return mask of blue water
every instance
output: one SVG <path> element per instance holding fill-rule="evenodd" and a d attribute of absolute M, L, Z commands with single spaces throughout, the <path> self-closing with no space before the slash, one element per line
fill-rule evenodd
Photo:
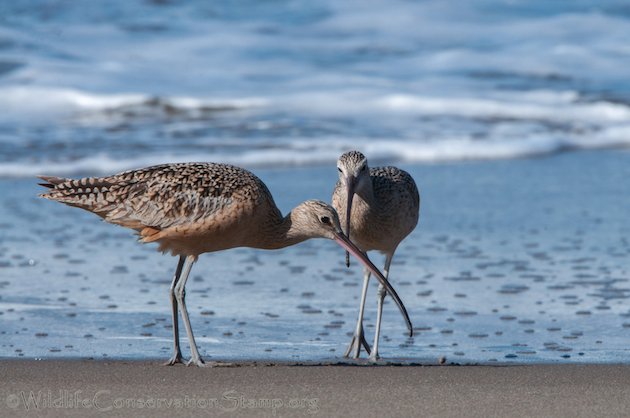
<path fill-rule="evenodd" d="M 441 356 L 450 363 L 627 362 L 630 357 L 630 288 L 629 284 L 630 228 L 627 219 L 630 195 L 626 179 L 630 174 L 630 152 L 598 151 L 565 154 L 546 158 L 459 164 L 404 165 L 419 184 L 423 201 L 419 226 L 398 248 L 389 277 L 406 305 L 416 332 L 412 340 L 407 335 L 404 321 L 390 300 L 385 304 L 381 353 L 385 359 L 436 364 Z M 152 245 L 139 245 L 130 231 L 101 222 L 95 215 L 34 197 L 39 189 L 31 179 L 0 180 L 0 357 L 169 358 L 171 351 L 170 307 L 167 292 L 177 259 L 157 253 Z M 202 255 L 195 266 L 187 287 L 188 306 L 202 355 L 216 359 L 313 361 L 340 360 L 355 326 L 362 276 L 357 263 L 346 269 L 342 249 L 327 240 L 312 240 L 282 251 L 240 249 Z M 284 213 L 307 198 L 329 199 L 337 172 L 328 166 L 290 169 L 256 169 L 256 173 L 266 182 Z M 373 282 L 366 307 L 366 338 L 373 338 L 377 289 Z M 378 266 L 384 261 L 377 253 L 370 256 Z"/>
<path fill-rule="evenodd" d="M 577 149 L 627 147 L 630 143 L 630 82 L 626 74 L 630 63 L 630 11 L 626 1 L 502 1 L 476 0 L 464 2 L 422 1 L 245 1 L 231 2 L 127 1 L 87 2 L 54 0 L 1 1 L 0 7 L 0 177 L 30 176 L 43 170 L 60 174 L 91 172 L 105 173 L 167 161 L 220 160 L 248 166 L 316 165 L 333 163 L 340 152 L 358 145 L 376 161 L 420 162 L 498 159 L 550 154 Z"/>
<path fill-rule="evenodd" d="M 95 175 L 171 161 L 223 161 L 249 167 L 267 183 L 284 213 L 307 198 L 329 199 L 337 175 L 333 164 L 341 152 L 355 147 L 366 153 L 371 164 L 394 163 L 410 170 L 422 192 L 420 227 L 399 247 L 390 278 L 409 309 L 417 336 L 407 339 L 403 322 L 391 303 L 386 304 L 381 351 L 385 358 L 433 363 L 443 356 L 455 363 L 500 362 L 628 362 L 630 327 L 628 272 L 630 132 L 630 8 L 625 1 L 284 1 L 126 1 L 0 0 L 0 357 L 71 357 L 166 358 L 170 356 L 170 313 L 167 291 L 176 260 L 136 243 L 132 233 L 104 223 L 88 213 L 36 198 L 39 189 L 33 175 Z M 188 286 L 189 309 L 203 355 L 220 359 L 322 360 L 340 358 L 355 322 L 361 278 L 359 268 L 345 269 L 342 250 L 321 239 L 275 253 L 243 249 L 201 256 Z M 365 330 L 372 337 L 375 289 L 371 289 Z"/>

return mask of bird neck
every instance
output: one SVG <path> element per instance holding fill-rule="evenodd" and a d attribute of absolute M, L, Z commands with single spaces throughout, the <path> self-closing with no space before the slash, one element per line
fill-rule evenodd
<path fill-rule="evenodd" d="M 270 231 L 265 235 L 266 237 L 265 241 L 260 248 L 267 249 L 278 249 L 283 248 L 297 244 L 312 237 L 307 234 L 305 234 L 296 221 L 296 217 L 294 211 L 292 211 L 284 217 L 278 217 L 272 225 L 270 225 Z"/>
<path fill-rule="evenodd" d="M 369 182 L 362 187 L 355 189 L 355 194 L 363 200 L 367 205 L 367 207 L 372 208 L 376 206 L 376 198 L 375 198 L 373 186 L 371 178 L 370 177 Z M 353 201 L 356 203 L 356 200 Z"/>

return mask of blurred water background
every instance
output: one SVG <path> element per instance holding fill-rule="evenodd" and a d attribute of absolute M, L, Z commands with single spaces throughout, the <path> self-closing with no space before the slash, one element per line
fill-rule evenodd
<path fill-rule="evenodd" d="M 68 175 L 86 171 L 104 173 L 166 161 L 220 160 L 248 166 L 309 165 L 333 163 L 341 151 L 358 146 L 374 161 L 426 162 L 508 158 L 556 153 L 576 149 L 627 147 L 630 143 L 630 7 L 627 1 L 474 0 L 465 2 L 427 1 L 208 1 L 143 0 L 129 1 L 14 0 L 0 3 L 0 176 L 21 177 L 45 171 Z"/>

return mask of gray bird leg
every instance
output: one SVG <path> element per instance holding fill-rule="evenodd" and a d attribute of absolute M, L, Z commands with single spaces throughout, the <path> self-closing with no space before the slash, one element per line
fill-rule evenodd
<path fill-rule="evenodd" d="M 175 293 L 175 289 L 181 276 L 182 269 L 185 261 L 185 257 L 180 256 L 176 270 L 169 292 L 172 309 L 173 340 L 174 342 L 174 354 L 165 365 L 173 365 L 177 363 L 183 363 L 183 358 L 182 358 L 179 340 L 178 315 L 178 305 Z"/>
<path fill-rule="evenodd" d="M 367 293 L 370 276 L 370 271 L 367 269 L 364 270 L 364 281 L 362 290 L 358 320 L 355 332 L 349 345 L 343 357 L 349 357 L 351 352 L 354 359 L 358 359 L 360 356 L 361 344 L 365 347 L 367 353 L 370 354 L 371 350 L 369 345 L 365 339 L 364 335 L 363 324 L 364 309 Z"/>
<path fill-rule="evenodd" d="M 369 358 L 371 361 L 375 361 L 379 359 L 378 349 L 378 345 L 380 336 L 381 320 L 382 318 L 383 302 L 386 295 L 386 289 L 381 285 L 379 285 L 377 296 L 377 315 L 375 331 L 375 335 L 372 353 L 371 353 Z M 387 254 L 386 257 L 384 269 L 383 274 L 386 279 L 388 279 L 388 277 L 390 266 L 393 256 L 393 254 Z"/>
<path fill-rule="evenodd" d="M 187 365 L 195 364 L 200 367 L 206 365 L 199 354 L 191 326 L 187 309 L 185 302 L 185 286 L 192 267 L 195 261 L 195 256 L 187 256 L 184 266 L 182 276 L 176 287 L 176 296 L 182 316 L 183 321 L 185 326 L 191 351 L 191 358 Z"/>

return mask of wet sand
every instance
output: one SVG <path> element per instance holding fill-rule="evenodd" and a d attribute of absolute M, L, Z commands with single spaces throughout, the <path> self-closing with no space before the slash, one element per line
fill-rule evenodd
<path fill-rule="evenodd" d="M 51 360 L 47 361 L 9 360 L 0 362 L 0 416 L 7 416 L 19 411 L 26 412 L 25 399 L 31 416 L 81 416 L 106 414 L 110 416 L 172 416 L 175 410 L 179 416 L 207 415 L 238 416 L 433 416 L 556 416 L 628 416 L 630 412 L 630 365 L 538 365 L 516 366 L 378 366 L 366 367 L 315 363 L 306 365 L 259 363 L 237 363 L 235 367 L 199 368 L 181 366 L 163 367 L 156 361 L 115 361 Z"/>

